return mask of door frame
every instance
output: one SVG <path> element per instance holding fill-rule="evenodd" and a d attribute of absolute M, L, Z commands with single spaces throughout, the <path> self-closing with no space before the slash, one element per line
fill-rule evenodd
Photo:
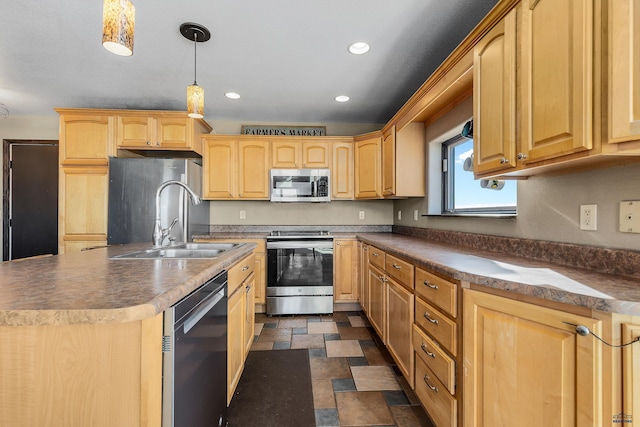
<path fill-rule="evenodd" d="M 3 139 L 3 146 L 2 150 L 3 158 L 3 173 L 2 177 L 3 181 L 3 190 L 2 211 L 3 215 L 2 222 L 2 236 L 3 240 L 2 247 L 2 260 L 4 261 L 8 260 L 9 246 L 9 211 L 10 189 L 9 175 L 10 169 L 10 145 L 14 144 L 35 145 L 39 144 L 46 145 L 55 145 L 59 146 L 59 140 L 41 140 L 19 139 Z"/>

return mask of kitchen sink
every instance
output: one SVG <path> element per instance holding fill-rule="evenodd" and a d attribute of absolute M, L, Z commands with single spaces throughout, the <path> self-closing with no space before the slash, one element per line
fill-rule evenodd
<path fill-rule="evenodd" d="M 204 259 L 216 257 L 229 250 L 234 249 L 241 245 L 234 243 L 183 243 L 166 247 L 152 248 L 137 251 L 115 256 L 111 259 Z"/>

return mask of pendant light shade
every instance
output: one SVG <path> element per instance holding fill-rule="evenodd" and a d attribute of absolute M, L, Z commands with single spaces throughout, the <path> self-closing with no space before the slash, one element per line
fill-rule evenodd
<path fill-rule="evenodd" d="M 196 84 L 195 84 L 187 86 L 187 106 L 188 116 L 194 118 L 204 118 L 204 89 Z"/>
<path fill-rule="evenodd" d="M 180 26 L 180 33 L 186 38 L 194 42 L 194 84 L 187 86 L 187 108 L 188 116 L 194 118 L 204 118 L 204 89 L 197 85 L 196 75 L 197 73 L 197 42 L 204 42 L 210 39 L 210 33 L 208 29 L 196 23 L 185 23 Z"/>
<path fill-rule="evenodd" d="M 135 19 L 135 6 L 128 0 L 104 0 L 103 7 L 103 46 L 109 51 L 115 54 L 123 56 L 131 56 L 133 53 L 134 35 Z"/>

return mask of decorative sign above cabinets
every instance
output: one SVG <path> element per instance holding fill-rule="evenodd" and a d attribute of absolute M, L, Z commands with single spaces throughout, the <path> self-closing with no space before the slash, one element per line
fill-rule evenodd
<path fill-rule="evenodd" d="M 282 136 L 326 136 L 326 126 L 288 126 L 256 125 L 242 125 L 241 130 L 241 134 L 246 135 Z"/>

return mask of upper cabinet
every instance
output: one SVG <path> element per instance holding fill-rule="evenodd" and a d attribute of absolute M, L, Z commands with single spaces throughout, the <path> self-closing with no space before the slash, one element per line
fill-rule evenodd
<path fill-rule="evenodd" d="M 183 112 L 157 112 L 123 111 L 116 117 L 116 144 L 118 149 L 151 150 L 172 150 L 191 151 L 202 155 L 202 135 L 211 133 L 211 128 L 205 121 L 191 118 Z"/>
<path fill-rule="evenodd" d="M 301 144 L 297 141 L 273 141 L 271 144 L 271 168 L 280 168 L 278 169 L 287 168 L 294 169 L 301 168 L 302 163 L 301 160 Z"/>
<path fill-rule="evenodd" d="M 300 140 L 296 139 L 292 140 L 271 140 L 271 168 L 289 168 L 293 169 L 304 168 L 330 168 L 330 162 L 331 144 L 327 141 L 313 141 L 319 137 L 312 137 L 306 140 Z"/>
<path fill-rule="evenodd" d="M 640 6 L 636 0 L 611 0 L 608 4 L 608 73 L 609 77 L 608 84 L 608 149 L 614 152 L 625 150 L 632 151 L 636 154 L 640 153 Z"/>
<path fill-rule="evenodd" d="M 332 199 L 345 199 L 349 200 L 354 198 L 354 145 L 352 141 L 341 142 L 337 141 L 332 143 L 332 150 L 331 157 L 332 161 L 331 170 L 331 195 Z"/>
<path fill-rule="evenodd" d="M 396 182 L 395 178 L 396 174 L 396 130 L 395 126 L 393 126 L 383 133 L 382 138 L 382 195 L 385 197 L 394 196 L 396 193 Z"/>
<path fill-rule="evenodd" d="M 474 50 L 474 91 L 473 95 L 474 115 L 474 172 L 479 173 L 510 169 L 516 166 L 516 9 L 510 12 L 478 42 Z"/>
<path fill-rule="evenodd" d="M 302 141 L 302 168 L 330 168 L 330 162 L 331 146 L 329 142 L 325 141 Z"/>
<path fill-rule="evenodd" d="M 592 148 L 593 84 L 593 48 L 594 26 L 593 22 L 594 0 L 527 0 L 522 3 L 522 64 L 521 69 L 522 109 L 521 147 L 518 155 L 525 164 L 556 157 Z"/>
<path fill-rule="evenodd" d="M 381 170 L 382 166 L 381 159 L 382 135 L 379 131 L 354 138 L 355 144 L 355 199 L 369 199 L 382 198 L 381 177 Z"/>

